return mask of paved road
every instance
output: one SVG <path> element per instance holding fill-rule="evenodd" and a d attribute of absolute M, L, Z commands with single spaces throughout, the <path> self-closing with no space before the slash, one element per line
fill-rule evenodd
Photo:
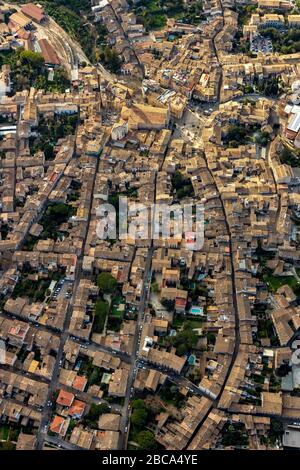
<path fill-rule="evenodd" d="M 95 397 L 85 392 L 80 391 L 64 384 L 58 383 L 59 388 L 67 391 L 74 394 L 77 398 L 87 403 L 93 403 L 99 405 L 104 404 L 108 406 L 110 408 L 111 412 L 118 413 L 118 414 L 122 412 L 122 406 L 120 405 L 111 403 L 106 400 Z"/>
<path fill-rule="evenodd" d="M 83 346 L 87 346 L 89 350 L 94 351 L 99 351 L 115 355 L 115 356 L 120 358 L 123 362 L 130 363 L 131 363 L 131 358 L 129 354 L 125 352 L 119 351 L 116 350 L 110 347 L 103 345 L 101 345 L 91 340 L 86 340 L 76 336 L 75 336 L 72 331 L 71 337 L 72 341 L 74 337 L 75 339 L 79 344 Z"/>
<path fill-rule="evenodd" d="M 72 444 L 57 437 L 52 436 L 48 436 L 45 438 L 45 442 L 51 443 L 60 448 L 63 450 L 82 450 L 82 448 L 76 445 Z"/>
<path fill-rule="evenodd" d="M 86 340 L 76 336 L 72 333 L 69 337 L 83 346 L 88 346 L 88 350 L 89 349 L 93 351 L 99 351 L 112 354 L 120 358 L 124 362 L 129 363 L 131 362 L 130 355 L 125 352 L 114 350 L 114 349 L 104 345 L 101 345 L 91 340 Z M 4 313 L 0 310 L 0 317 L 5 318 L 9 317 L 12 318 L 14 317 L 19 320 L 30 324 L 34 328 L 35 328 L 39 331 L 43 331 L 47 332 L 54 333 L 61 338 L 62 332 L 56 328 L 50 326 L 46 326 L 35 322 L 28 322 L 28 319 L 16 314 Z"/>
<path fill-rule="evenodd" d="M 210 400 L 214 400 L 218 397 L 211 392 L 200 387 L 196 385 L 183 375 L 170 370 L 168 368 L 156 365 L 147 361 L 147 359 L 137 359 L 136 364 L 137 367 L 154 369 L 162 373 L 167 375 L 169 380 L 181 387 L 186 387 L 193 393 L 197 395 L 204 396 Z"/>
<path fill-rule="evenodd" d="M 91 214 L 91 210 L 93 195 L 93 191 L 92 191 L 89 212 L 89 218 L 86 227 L 85 239 L 82 245 L 81 253 L 77 260 L 77 263 L 75 273 L 75 280 L 73 286 L 72 296 L 68 307 L 61 336 L 59 348 L 57 353 L 56 360 L 52 377 L 48 391 L 47 403 L 42 413 L 42 418 L 37 438 L 36 448 L 41 449 L 43 445 L 43 441 L 45 436 L 45 427 L 48 425 L 51 418 L 52 411 L 52 407 L 47 404 L 52 402 L 53 394 L 57 387 L 61 365 L 63 360 L 64 351 L 64 347 L 69 335 L 68 331 L 73 310 L 74 301 L 81 276 L 82 270 L 82 263 L 85 243 L 86 241 Z M 98 158 L 95 170 L 92 188 L 94 190 L 95 181 L 99 163 L 99 159 Z M 77 126 L 75 136 L 75 141 L 78 131 L 78 124 Z"/>
<path fill-rule="evenodd" d="M 126 393 L 122 415 L 120 426 L 121 435 L 120 440 L 120 445 L 121 449 L 125 449 L 127 442 L 127 432 L 124 430 L 128 428 L 130 413 L 129 405 L 132 395 L 132 389 L 135 378 L 137 368 L 136 363 L 137 358 L 139 349 L 139 340 L 140 326 L 143 321 L 145 309 L 147 305 L 148 291 L 149 280 L 149 276 L 151 272 L 151 263 L 153 255 L 154 249 L 155 248 L 151 247 L 150 248 L 147 255 L 144 274 L 142 291 L 141 298 L 138 310 L 138 315 L 135 335 L 133 347 L 133 351 L 131 359 L 131 366 L 128 379 L 127 391 Z"/>
<path fill-rule="evenodd" d="M 131 41 L 128 36 L 124 29 L 116 11 L 112 3 L 110 3 L 110 7 L 120 28 L 121 29 L 125 39 L 127 40 L 128 46 L 126 47 L 124 47 L 124 51 L 127 48 L 131 50 L 136 60 L 137 65 L 138 64 L 141 74 L 141 80 L 144 76 L 144 74 L 143 67 L 137 54 L 136 53 L 135 48 L 131 46 Z"/>
<path fill-rule="evenodd" d="M 10 366 L 5 364 L 1 364 L 1 369 L 11 371 L 9 372 L 15 373 L 19 375 L 25 376 L 30 379 L 40 382 L 42 382 L 46 384 L 50 382 L 50 378 L 46 378 L 38 374 L 30 373 L 21 369 L 16 367 L 16 365 L 12 366 Z"/>
<path fill-rule="evenodd" d="M 228 369 L 220 390 L 219 395 L 213 403 L 214 407 L 218 407 L 218 404 L 232 370 L 238 354 L 241 340 L 240 341 L 239 318 L 236 290 L 233 247 L 233 241 L 230 226 L 227 217 L 226 211 L 223 200 L 215 180 L 213 172 L 210 169 L 207 161 L 205 157 L 207 168 L 215 185 L 215 187 L 222 205 L 222 209 L 229 238 L 230 257 L 231 269 L 232 295 L 235 320 L 235 340 L 234 349 Z M 203 422 L 204 422 L 210 411 L 209 409 L 207 413 L 198 425 L 188 442 L 186 448 L 189 444 L 198 431 Z"/>

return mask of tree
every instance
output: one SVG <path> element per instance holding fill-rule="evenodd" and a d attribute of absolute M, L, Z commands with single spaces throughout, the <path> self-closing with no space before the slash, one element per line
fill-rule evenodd
<path fill-rule="evenodd" d="M 149 450 L 153 450 L 157 449 L 157 442 L 156 442 L 154 434 L 150 431 L 148 430 L 144 430 L 146 431 L 141 431 L 136 437 L 136 441 L 141 449 Z"/>
<path fill-rule="evenodd" d="M 139 409 L 143 408 L 144 410 L 145 406 L 144 400 L 140 399 L 137 399 L 132 401 L 132 409 Z"/>
<path fill-rule="evenodd" d="M 299 151 L 297 150 L 293 151 L 293 152 L 286 148 L 287 147 L 282 147 L 279 153 L 280 162 L 283 163 L 287 164 L 293 167 L 299 167 L 300 165 L 300 158 Z"/>
<path fill-rule="evenodd" d="M 180 171 L 176 170 L 172 176 L 172 184 L 173 188 L 177 190 L 181 188 L 184 184 L 185 180 L 183 176 Z"/>
<path fill-rule="evenodd" d="M 152 284 L 151 287 L 151 292 L 155 293 L 155 294 L 159 293 L 159 287 L 157 282 L 156 282 Z"/>
<path fill-rule="evenodd" d="M 146 409 L 144 408 L 138 408 L 134 410 L 131 416 L 131 422 L 133 425 L 134 426 L 138 428 L 143 428 L 145 425 L 147 421 L 148 413 Z"/>
<path fill-rule="evenodd" d="M 250 94 L 254 92 L 254 88 L 250 85 L 246 85 L 245 88 L 245 94 Z"/>
<path fill-rule="evenodd" d="M 184 322 L 182 330 L 174 337 L 170 338 L 172 344 L 176 347 L 176 351 L 179 356 L 181 356 L 185 354 L 196 346 L 198 339 L 197 333 L 193 331 L 193 326 L 190 322 L 186 321 L 188 322 Z"/>
<path fill-rule="evenodd" d="M 228 423 L 224 426 L 222 434 L 222 444 L 225 446 L 235 446 L 233 447 L 247 446 L 248 444 L 248 436 L 246 433 L 245 425 L 242 423 L 236 423 L 234 424 Z"/>
<path fill-rule="evenodd" d="M 116 50 L 111 48 L 107 46 L 104 46 L 104 47 L 100 49 L 100 59 L 107 68 L 114 73 L 118 73 L 120 69 L 121 61 L 119 56 Z"/>
<path fill-rule="evenodd" d="M 162 300 L 161 298 L 161 303 L 167 310 L 171 312 L 172 311 L 174 310 L 175 306 L 175 300 L 173 299 L 169 299 L 163 298 Z"/>
<path fill-rule="evenodd" d="M 2 442 L 1 445 L 0 450 L 14 450 L 16 445 L 11 442 L 7 441 L 8 442 Z"/>
<path fill-rule="evenodd" d="M 98 300 L 95 305 L 95 312 L 94 323 L 93 327 L 94 331 L 98 333 L 102 333 L 105 323 L 109 310 L 109 305 L 107 301 L 102 300 Z"/>
<path fill-rule="evenodd" d="M 38 69 L 41 69 L 45 64 L 44 58 L 43 58 L 42 54 L 38 53 L 28 50 L 23 50 L 20 54 L 20 61 L 23 65 L 27 64 L 31 67 Z"/>
<path fill-rule="evenodd" d="M 292 368 L 289 364 L 285 363 L 281 364 L 280 365 L 276 370 L 276 375 L 278 375 L 278 377 L 285 377 L 292 369 Z"/>
<path fill-rule="evenodd" d="M 279 435 L 283 433 L 283 425 L 280 419 L 274 418 L 272 418 L 271 421 L 270 431 L 274 433 L 275 434 Z"/>
<path fill-rule="evenodd" d="M 137 400 L 133 400 L 132 405 L 133 413 L 132 411 L 131 420 L 132 425 L 136 427 L 137 428 L 143 428 L 145 425 L 147 421 L 148 413 L 144 400 L 140 399 L 135 399 Z"/>
<path fill-rule="evenodd" d="M 48 142 L 45 144 L 44 151 L 45 158 L 46 160 L 50 160 L 54 159 L 55 156 L 54 151 L 54 146 Z"/>
<path fill-rule="evenodd" d="M 109 411 L 109 407 L 105 404 L 101 404 L 97 405 L 93 403 L 90 408 L 89 412 L 88 413 L 84 418 L 83 422 L 91 427 L 92 427 L 97 424 L 99 418 L 101 414 L 108 413 Z"/>
<path fill-rule="evenodd" d="M 172 176 L 171 180 L 173 189 L 176 191 L 176 198 L 181 199 L 188 196 L 193 196 L 194 192 L 192 184 L 190 178 L 186 178 L 179 172 L 181 171 L 175 171 L 175 172 Z"/>
<path fill-rule="evenodd" d="M 116 290 L 117 286 L 117 282 L 116 279 L 109 273 L 103 272 L 98 275 L 97 280 L 97 284 L 100 290 L 104 293 L 108 294 L 112 293 Z"/>
<path fill-rule="evenodd" d="M 210 344 L 214 345 L 216 341 L 216 337 L 215 334 L 211 333 L 213 332 L 208 332 L 207 335 L 207 340 L 208 344 Z"/>

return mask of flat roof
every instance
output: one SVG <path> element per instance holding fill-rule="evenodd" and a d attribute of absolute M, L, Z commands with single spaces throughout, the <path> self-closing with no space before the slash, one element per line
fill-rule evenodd
<path fill-rule="evenodd" d="M 283 446 L 288 447 L 296 448 L 300 449 L 300 425 L 299 427 L 295 426 L 288 426 L 285 431 L 283 437 Z"/>
<path fill-rule="evenodd" d="M 298 131 L 300 128 L 300 113 L 296 113 L 298 114 L 295 114 L 287 126 L 287 129 L 294 132 L 298 132 Z"/>

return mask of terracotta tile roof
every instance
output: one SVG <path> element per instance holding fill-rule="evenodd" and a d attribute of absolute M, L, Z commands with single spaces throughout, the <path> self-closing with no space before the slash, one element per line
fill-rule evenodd
<path fill-rule="evenodd" d="M 41 22 L 45 17 L 44 10 L 36 5 L 32 3 L 29 3 L 21 7 L 21 9 L 22 13 L 37 21 L 37 22 Z"/>
<path fill-rule="evenodd" d="M 85 387 L 87 383 L 87 378 L 84 376 L 77 376 L 74 380 L 72 386 L 73 388 L 77 390 L 84 391 Z"/>
<path fill-rule="evenodd" d="M 53 419 L 50 425 L 50 431 L 58 434 L 60 433 L 63 425 L 65 421 L 65 419 L 57 415 L 53 418 Z"/>
<path fill-rule="evenodd" d="M 57 398 L 56 403 L 63 406 L 71 406 L 74 400 L 74 396 L 72 393 L 62 390 L 61 389 Z"/>
<path fill-rule="evenodd" d="M 69 410 L 68 414 L 71 416 L 76 416 L 80 417 L 83 415 L 85 408 L 85 403 L 81 401 L 75 399 L 72 405 L 69 409 Z"/>

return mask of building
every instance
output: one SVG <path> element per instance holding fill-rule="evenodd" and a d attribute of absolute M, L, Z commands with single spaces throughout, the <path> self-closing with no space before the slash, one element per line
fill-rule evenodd
<path fill-rule="evenodd" d="M 50 431 L 56 434 L 58 434 L 62 437 L 64 437 L 66 434 L 70 421 L 69 419 L 64 419 L 63 417 L 56 415 L 55 415 L 50 425 Z"/>
<path fill-rule="evenodd" d="M 288 21 L 288 26 L 291 27 L 300 27 L 300 15 L 288 15 L 287 19 Z"/>
<path fill-rule="evenodd" d="M 115 432 L 119 431 L 120 427 L 121 416 L 117 414 L 109 413 L 105 413 L 99 416 L 98 426 L 99 430 L 110 431 L 115 431 Z"/>
<path fill-rule="evenodd" d="M 108 393 L 110 396 L 125 397 L 126 393 L 128 377 L 129 375 L 128 370 L 119 368 L 121 369 L 119 369 L 115 370 L 113 374 L 110 382 L 109 385 Z"/>
<path fill-rule="evenodd" d="M 112 140 L 121 140 L 127 135 L 128 131 L 128 122 L 122 120 L 114 124 L 112 129 L 111 136 Z"/>
<path fill-rule="evenodd" d="M 26 434 L 22 432 L 21 432 L 18 437 L 18 438 L 16 446 L 16 450 L 35 450 L 35 446 L 37 441 L 36 435 Z"/>
<path fill-rule="evenodd" d="M 263 10 L 290 10 L 293 8 L 293 4 L 291 2 L 282 0 L 258 0 L 258 7 Z"/>
<path fill-rule="evenodd" d="M 283 446 L 289 448 L 300 449 L 300 427 L 296 425 L 288 425 L 285 430 L 283 436 Z"/>
<path fill-rule="evenodd" d="M 58 405 L 70 407 L 72 404 L 74 400 L 74 395 L 71 393 L 61 389 L 57 398 L 56 402 Z"/>
<path fill-rule="evenodd" d="M 22 13 L 38 23 L 41 23 L 45 21 L 46 17 L 43 8 L 39 7 L 39 6 L 32 3 L 29 3 L 22 6 L 21 11 Z"/>
<path fill-rule="evenodd" d="M 75 399 L 70 407 L 68 411 L 68 414 L 71 418 L 76 419 L 81 419 L 84 413 L 86 405 L 84 402 Z"/>
<path fill-rule="evenodd" d="M 51 66 L 58 66 L 60 65 L 60 61 L 56 53 L 53 48 L 50 44 L 47 39 L 40 39 L 38 42 L 39 46 L 41 50 L 41 54 L 42 54 L 45 61 L 45 64 Z"/>
<path fill-rule="evenodd" d="M 128 122 L 128 126 L 130 130 L 160 130 L 168 126 L 170 118 L 170 111 L 166 108 L 161 108 L 140 104 L 132 104 L 132 107 L 123 106 L 121 113 L 121 117 L 123 120 Z"/>
<path fill-rule="evenodd" d="M 31 28 L 32 22 L 30 18 L 19 12 L 14 12 L 9 18 L 10 23 L 20 28 L 29 29 Z"/>

